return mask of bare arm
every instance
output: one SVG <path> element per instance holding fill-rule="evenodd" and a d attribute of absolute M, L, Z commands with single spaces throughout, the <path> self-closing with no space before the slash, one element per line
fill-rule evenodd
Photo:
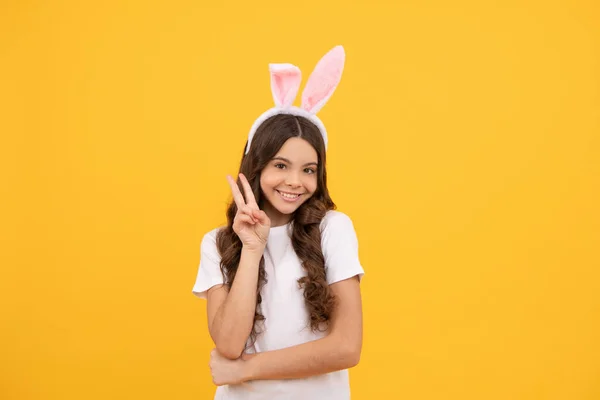
<path fill-rule="evenodd" d="M 242 250 L 240 262 L 234 281 L 229 292 L 226 286 L 222 285 L 215 286 L 208 291 L 207 298 L 207 310 L 209 331 L 218 351 L 224 356 L 231 359 L 239 358 L 244 348 L 253 326 L 256 307 L 256 295 L 258 275 L 258 267 L 262 254 L 246 250 Z"/>
<path fill-rule="evenodd" d="M 296 379 L 327 373 L 352 367 L 358 364 L 362 346 L 362 308 L 359 282 L 357 276 L 349 279 L 332 284 L 331 288 L 337 299 L 337 306 L 331 316 L 329 335 L 321 339 L 279 350 L 247 355 L 243 354 L 244 364 L 244 380 Z"/>
<path fill-rule="evenodd" d="M 237 185 L 232 178 L 228 177 L 234 199 L 238 210 L 234 220 L 232 228 L 240 239 L 243 245 L 235 278 L 229 289 L 225 286 L 219 285 L 212 287 L 207 294 L 207 310 L 209 331 L 218 351 L 224 356 L 231 359 L 238 359 L 245 347 L 248 338 L 253 328 L 257 297 L 257 286 L 259 270 L 259 264 L 265 248 L 271 223 L 266 213 L 260 211 L 248 182 L 244 176 L 240 173 L 240 179 L 246 195 L 246 200 L 242 195 Z"/>

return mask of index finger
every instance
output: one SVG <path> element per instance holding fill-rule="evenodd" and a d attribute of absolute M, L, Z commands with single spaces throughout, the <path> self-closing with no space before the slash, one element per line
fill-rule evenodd
<path fill-rule="evenodd" d="M 231 188 L 233 198 L 237 206 L 238 210 L 243 208 L 246 204 L 237 184 L 230 175 L 227 175 L 227 179 Z"/>
<path fill-rule="evenodd" d="M 257 209 L 259 209 L 258 205 L 257 204 L 251 187 L 246 177 L 241 173 L 240 172 L 239 176 L 246 195 L 247 205 Z"/>

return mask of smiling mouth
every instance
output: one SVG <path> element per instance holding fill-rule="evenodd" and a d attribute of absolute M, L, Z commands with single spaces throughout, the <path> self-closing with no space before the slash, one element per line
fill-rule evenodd
<path fill-rule="evenodd" d="M 303 193 L 292 193 L 284 192 L 277 190 L 276 190 L 280 195 L 283 199 L 288 200 L 295 200 L 299 198 L 302 194 Z"/>

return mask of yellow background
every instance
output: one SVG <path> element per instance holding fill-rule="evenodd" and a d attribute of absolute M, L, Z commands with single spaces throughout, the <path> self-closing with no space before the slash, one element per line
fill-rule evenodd
<path fill-rule="evenodd" d="M 0 5 L 1 258 L 0 399 L 208 399 L 214 391 L 207 364 L 211 344 L 206 328 L 204 302 L 192 296 L 202 234 L 223 223 L 229 189 L 224 176 L 236 172 L 248 129 L 255 118 L 272 104 L 267 71 L 268 62 L 292 62 L 304 70 L 304 83 L 318 59 L 334 45 L 344 44 L 348 58 L 340 87 L 319 115 L 328 126 L 330 191 L 340 210 L 352 216 L 360 239 L 360 256 L 367 273 L 363 282 L 365 338 L 361 364 L 350 372 L 353 399 L 600 399 L 600 12 L 596 1 L 528 1 L 285 2 L 117 1 L 104 2 L 4 0 Z"/>

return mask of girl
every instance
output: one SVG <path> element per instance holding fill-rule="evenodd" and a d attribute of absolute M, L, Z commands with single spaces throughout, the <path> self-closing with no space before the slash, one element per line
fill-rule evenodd
<path fill-rule="evenodd" d="M 300 108 L 292 106 L 301 81 L 299 68 L 289 64 L 270 64 L 271 86 L 276 106 L 259 117 L 251 129 L 242 159 L 237 183 L 228 176 L 233 198 L 227 212 L 228 225 L 208 232 L 202 239 L 200 265 L 193 293 L 207 300 L 208 328 L 216 347 L 211 353 L 210 366 L 214 383 L 219 386 L 214 399 L 350 399 L 348 369 L 358 364 L 362 345 L 362 311 L 359 282 L 364 273 L 358 257 L 358 244 L 352 222 L 348 216 L 336 210 L 326 185 L 326 160 L 327 132 L 315 114 L 330 97 L 340 80 L 345 57 L 343 47 L 337 46 L 322 58 L 309 78 Z"/>

